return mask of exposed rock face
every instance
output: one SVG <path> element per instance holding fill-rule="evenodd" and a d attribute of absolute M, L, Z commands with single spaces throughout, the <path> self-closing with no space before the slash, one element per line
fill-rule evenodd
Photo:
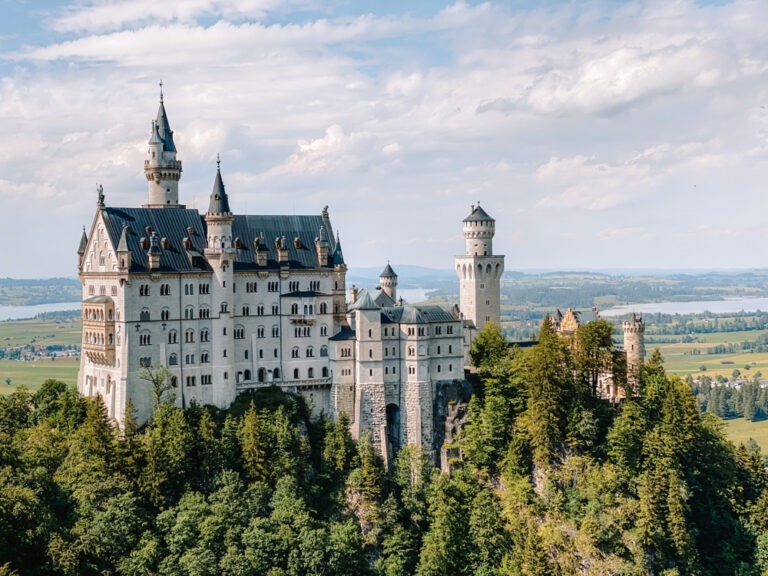
<path fill-rule="evenodd" d="M 468 420 L 468 405 L 473 392 L 473 385 L 468 380 L 454 380 L 437 383 L 434 399 L 434 446 L 436 457 L 436 464 L 445 472 L 450 472 L 450 465 L 451 459 L 461 457 L 457 449 L 452 447 L 457 440 L 460 432 Z"/>

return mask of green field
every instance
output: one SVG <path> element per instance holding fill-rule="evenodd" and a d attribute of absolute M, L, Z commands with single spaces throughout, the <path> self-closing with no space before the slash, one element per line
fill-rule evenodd
<path fill-rule="evenodd" d="M 76 384 L 77 374 L 79 366 L 79 359 L 71 358 L 61 358 L 55 359 L 41 358 L 33 361 L 5 360 L 0 360 L 0 394 L 9 394 L 17 387 L 23 385 L 33 391 L 38 389 L 46 379 L 56 379 L 71 385 Z M 7 378 L 11 378 L 11 385 L 6 384 Z"/>
<path fill-rule="evenodd" d="M 19 346 L 32 343 L 44 345 L 68 345 L 72 344 L 80 345 L 82 325 L 79 320 L 61 321 L 32 319 L 34 320 L 10 321 L 0 322 L 0 346 L 5 347 Z"/>
<path fill-rule="evenodd" d="M 725 421 L 725 430 L 729 439 L 737 446 L 742 443 L 746 444 L 751 437 L 761 448 L 763 454 L 768 456 L 768 420 L 753 422 L 748 421 L 742 418 L 738 418 Z"/>

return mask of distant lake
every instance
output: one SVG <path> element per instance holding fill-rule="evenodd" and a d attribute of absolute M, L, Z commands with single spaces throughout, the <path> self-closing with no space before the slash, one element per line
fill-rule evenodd
<path fill-rule="evenodd" d="M 74 310 L 80 310 L 82 302 L 65 302 L 63 303 L 54 303 L 25 306 L 0 306 L 0 321 L 32 318 L 41 313 L 48 312 L 54 312 Z"/>
<path fill-rule="evenodd" d="M 415 304 L 426 301 L 428 298 L 428 293 L 432 291 L 432 290 L 420 288 L 406 288 L 402 289 L 397 289 L 397 297 L 400 298 L 402 297 L 405 302 L 409 304 Z"/>
<path fill-rule="evenodd" d="M 620 306 L 600 311 L 601 316 L 609 317 L 625 315 L 633 312 L 640 313 L 687 314 L 693 314 L 706 312 L 719 313 L 730 313 L 764 311 L 768 311 L 768 298 L 754 298 L 732 299 L 711 301 L 669 302 L 647 303 Z"/>

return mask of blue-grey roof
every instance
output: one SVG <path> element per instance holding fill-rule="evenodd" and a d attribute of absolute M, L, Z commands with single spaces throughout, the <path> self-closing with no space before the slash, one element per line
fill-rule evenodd
<path fill-rule="evenodd" d="M 362 290 L 358 293 L 356 301 L 348 309 L 367 310 L 378 310 L 380 307 L 374 301 L 369 292 Z"/>
<path fill-rule="evenodd" d="M 347 326 L 342 326 L 340 332 L 333 336 L 328 339 L 331 341 L 336 341 L 355 340 L 355 331 Z"/>
<path fill-rule="evenodd" d="M 298 216 L 278 215 L 235 215 L 232 227 L 233 237 L 241 239 L 236 253 L 235 270 L 265 269 L 257 266 L 254 251 L 254 239 L 259 239 L 258 251 L 263 251 L 265 246 L 268 253 L 268 263 L 266 268 L 277 268 L 281 265 L 277 261 L 276 238 L 285 238 L 285 246 L 288 251 L 288 266 L 293 269 L 308 269 L 320 267 L 314 240 L 318 235 L 321 226 L 326 226 L 321 215 L 302 215 Z M 333 268 L 332 261 L 327 267 Z"/>
<path fill-rule="evenodd" d="M 382 309 L 382 318 L 386 317 L 389 321 L 404 324 L 425 324 L 432 323 L 453 322 L 457 320 L 450 312 L 439 306 L 397 306 L 395 307 L 386 307 Z"/>
<path fill-rule="evenodd" d="M 395 278 L 399 277 L 397 275 L 392 268 L 389 263 L 388 263 L 385 268 L 379 276 L 379 278 Z"/>
<path fill-rule="evenodd" d="M 336 239 L 336 243 L 333 254 L 332 261 L 333 266 L 340 265 L 344 264 L 344 259 L 341 246 L 340 239 L 337 233 Z"/>
<path fill-rule="evenodd" d="M 131 272 L 148 271 L 147 251 L 140 246 L 141 238 L 150 238 L 153 231 L 168 240 L 170 247 L 161 249 L 160 266 L 155 272 L 191 272 L 211 269 L 199 255 L 205 250 L 206 233 L 203 220 L 197 210 L 181 208 L 120 208 L 106 207 L 103 212 L 106 229 L 114 246 L 120 246 L 124 228 L 129 227 L 125 232 L 125 243 L 131 254 Z M 191 251 L 198 254 L 197 258 L 183 247 L 184 237 L 189 237 Z M 189 228 L 193 229 L 193 235 L 188 232 Z M 148 226 L 152 231 L 147 232 Z"/>
<path fill-rule="evenodd" d="M 217 169 L 217 173 L 215 179 L 209 203 L 208 214 L 229 214 L 231 213 L 226 192 L 221 175 L 220 169 Z"/>
<path fill-rule="evenodd" d="M 86 252 L 88 240 L 86 232 L 84 227 L 82 233 L 78 250 L 78 255 L 82 255 Z"/>
<path fill-rule="evenodd" d="M 156 120 L 157 127 L 159 136 L 162 140 L 164 145 L 164 151 L 173 152 L 177 152 L 173 139 L 173 132 L 170 127 L 163 101 L 161 98 Z"/>
<path fill-rule="evenodd" d="M 378 306 L 383 307 L 388 307 L 395 306 L 396 302 L 382 289 L 375 297 L 374 301 Z"/>
<path fill-rule="evenodd" d="M 473 206 L 470 215 L 465 218 L 462 222 L 479 221 L 489 221 L 491 222 L 496 221 L 486 213 L 482 207 L 478 204 L 477 206 Z"/>

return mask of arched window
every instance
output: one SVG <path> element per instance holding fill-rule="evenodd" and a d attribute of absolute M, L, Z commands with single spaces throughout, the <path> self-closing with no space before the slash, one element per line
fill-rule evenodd
<path fill-rule="evenodd" d="M 150 314 L 149 310 L 145 308 L 141 310 L 140 315 L 140 321 L 149 321 L 150 319 Z"/>
<path fill-rule="evenodd" d="M 323 378 L 327 378 L 329 373 L 328 368 L 329 367 L 323 367 L 322 370 L 322 376 Z"/>
<path fill-rule="evenodd" d="M 323 303 L 320 304 L 319 311 L 320 314 L 327 314 L 327 304 L 323 302 Z"/>
<path fill-rule="evenodd" d="M 327 357 L 328 355 L 328 347 L 325 345 L 324 345 L 320 347 L 320 356 L 323 357 Z"/>
<path fill-rule="evenodd" d="M 279 368 L 275 368 L 273 371 L 273 378 L 275 379 L 279 379 L 280 377 L 280 370 Z"/>
<path fill-rule="evenodd" d="M 306 357 L 313 357 L 314 355 L 314 351 L 312 347 L 311 346 L 306 348 Z"/>
<path fill-rule="evenodd" d="M 263 367 L 258 370 L 258 382 L 265 382 L 266 378 L 266 371 Z"/>
<path fill-rule="evenodd" d="M 314 376 L 314 370 L 311 366 L 309 369 L 308 367 L 308 373 L 307 375 L 309 379 L 313 378 Z"/>
<path fill-rule="evenodd" d="M 293 378 L 296 380 L 300 379 L 299 378 L 299 369 L 297 368 L 295 368 L 293 372 Z"/>
<path fill-rule="evenodd" d="M 291 306 L 291 314 L 293 315 L 297 315 L 299 310 L 298 304 L 297 303 L 293 303 Z"/>
<path fill-rule="evenodd" d="M 177 342 L 178 335 L 176 331 L 175 330 L 171 330 L 168 334 L 168 343 L 171 344 L 176 344 Z"/>
<path fill-rule="evenodd" d="M 251 371 L 248 369 L 246 369 L 243 374 L 243 377 L 245 381 L 251 381 Z"/>

